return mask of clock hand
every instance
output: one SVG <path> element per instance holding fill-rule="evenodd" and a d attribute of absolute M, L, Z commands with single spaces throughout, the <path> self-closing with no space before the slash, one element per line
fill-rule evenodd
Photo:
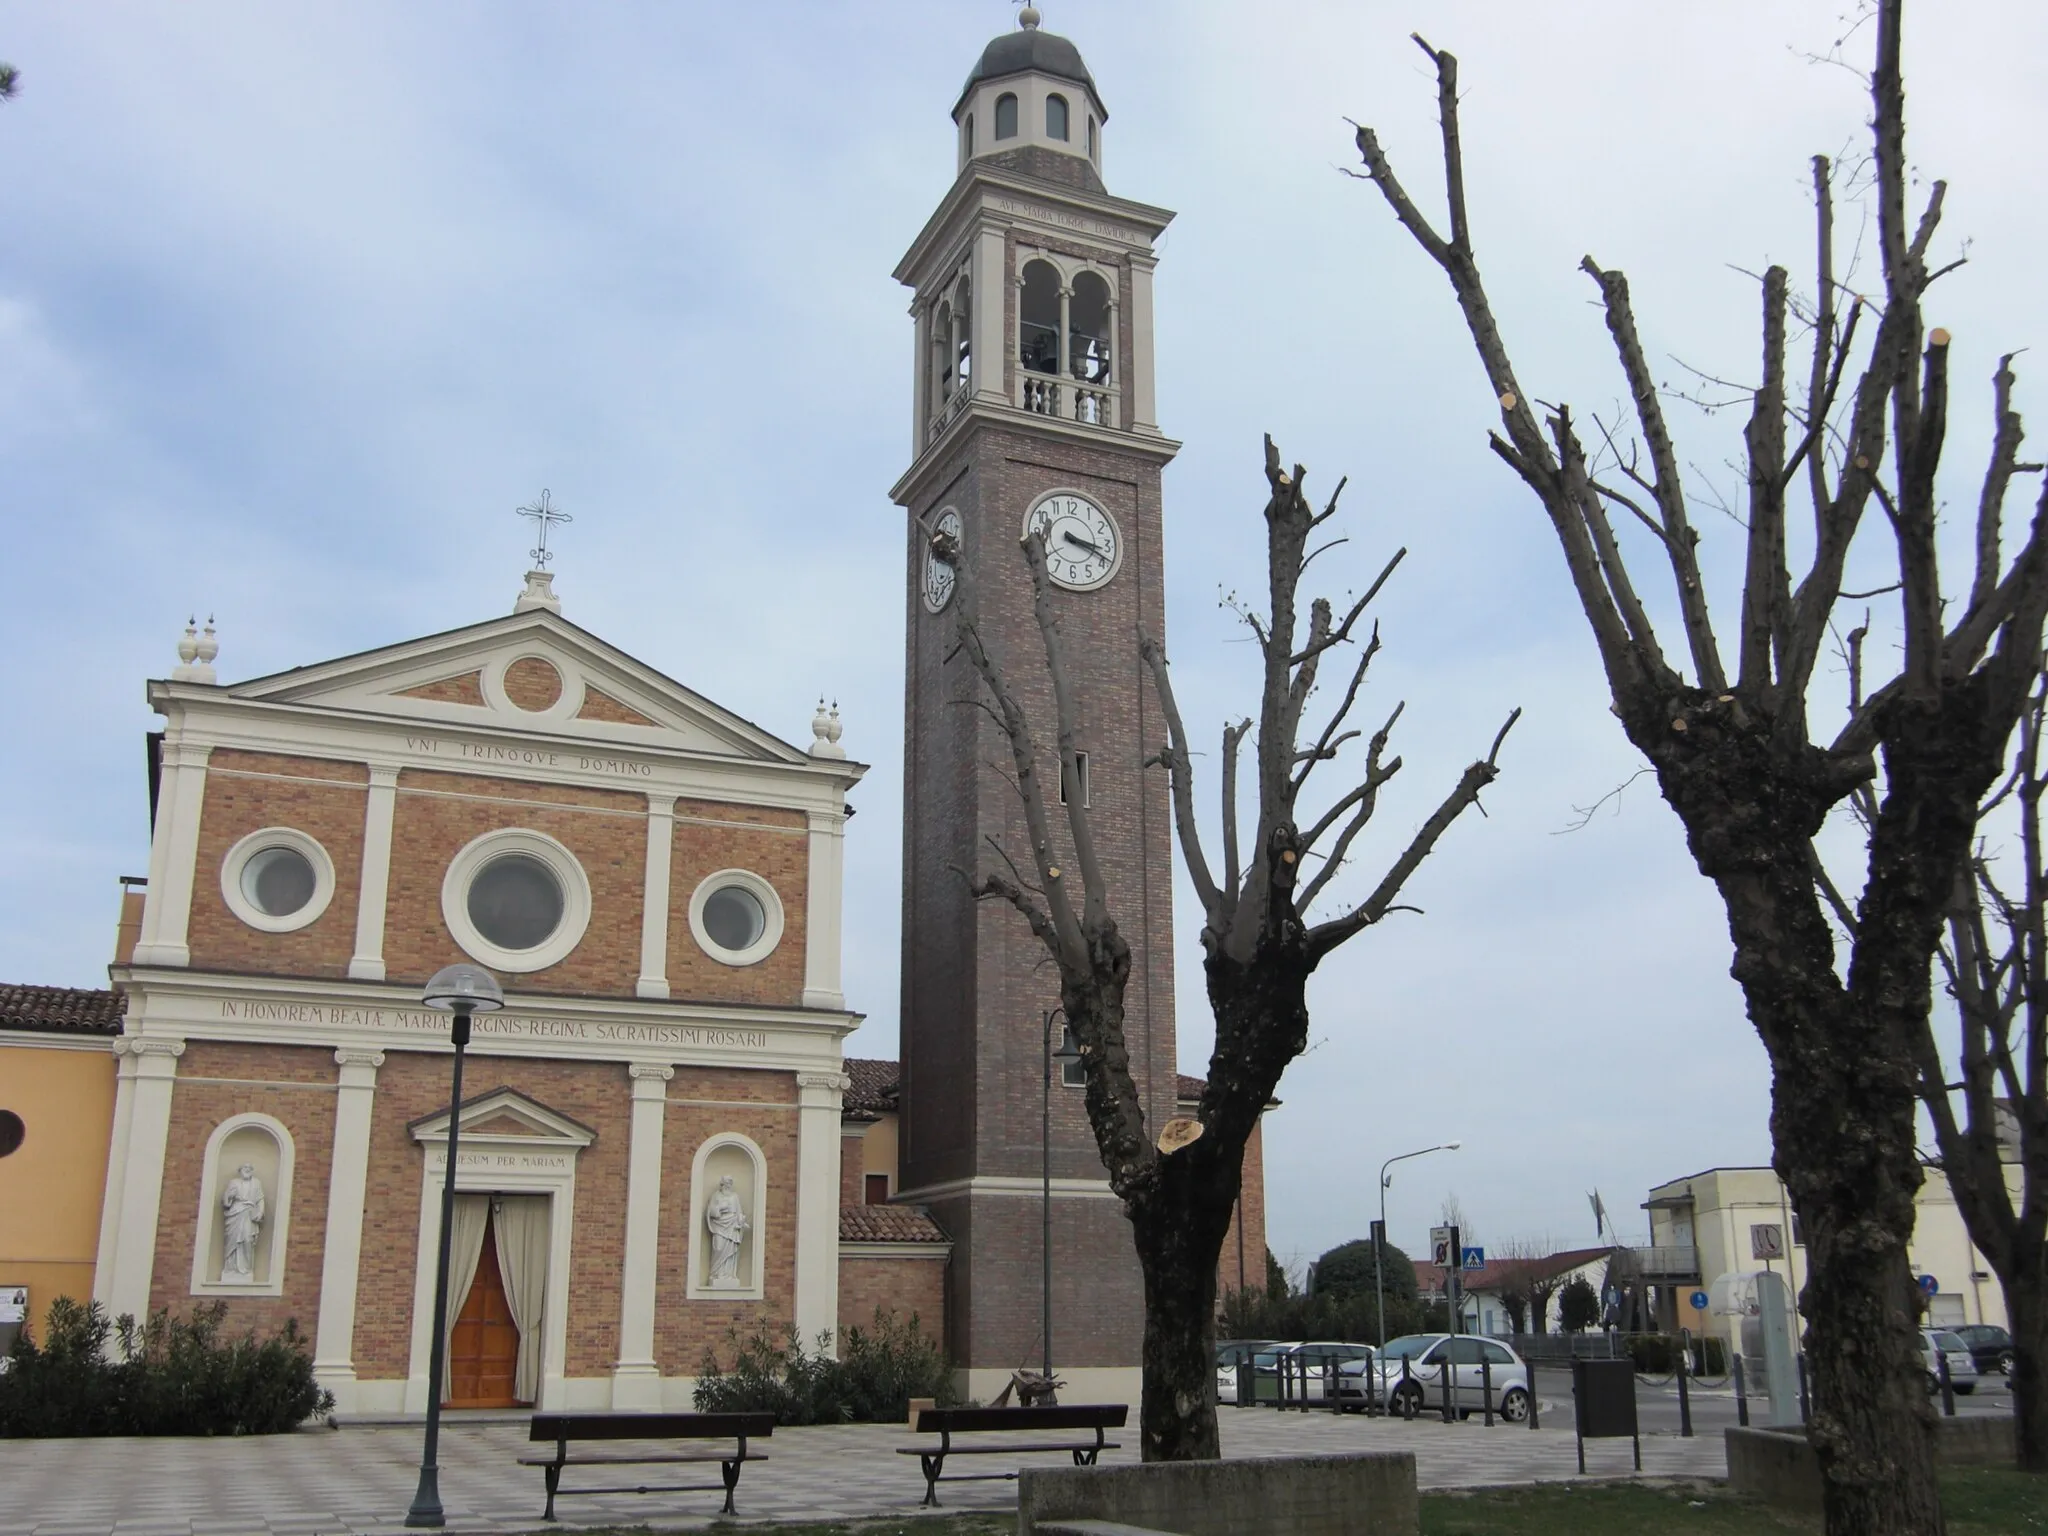
<path fill-rule="evenodd" d="M 1106 552 L 1093 542 L 1079 537 L 1070 532 L 1062 530 L 1062 536 L 1065 541 L 1075 545 L 1099 557 L 1107 558 Z"/>

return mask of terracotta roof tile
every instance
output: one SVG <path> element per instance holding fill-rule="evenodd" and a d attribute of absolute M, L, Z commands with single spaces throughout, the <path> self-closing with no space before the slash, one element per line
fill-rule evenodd
<path fill-rule="evenodd" d="M 843 1096 L 843 1109 L 871 1113 L 893 1112 L 897 1109 L 900 1074 L 899 1062 L 891 1060 L 848 1058 L 843 1061 L 843 1068 L 853 1085 Z"/>
<path fill-rule="evenodd" d="M 941 1243 L 949 1241 L 947 1235 L 922 1207 L 911 1205 L 842 1205 L 840 1217 L 840 1238 L 842 1242 L 864 1242 Z"/>
<path fill-rule="evenodd" d="M 125 1001 L 122 995 L 111 990 L 0 984 L 0 1029 L 83 1035 L 115 1036 L 121 1032 Z"/>

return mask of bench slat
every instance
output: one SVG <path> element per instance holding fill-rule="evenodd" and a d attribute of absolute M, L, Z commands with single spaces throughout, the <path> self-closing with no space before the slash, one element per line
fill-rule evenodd
<path fill-rule="evenodd" d="M 1001 1431 L 1031 1429 L 1073 1429 L 1124 1428 L 1130 1411 L 1127 1403 L 1033 1407 L 921 1409 L 912 1428 L 917 1432 L 952 1432 Z"/>
<path fill-rule="evenodd" d="M 1091 1452 L 1122 1449 L 1117 1442 L 1089 1442 L 961 1444 L 953 1441 L 943 1453 L 949 1456 L 981 1454 L 1042 1453 L 1082 1451 Z M 898 1447 L 896 1453 L 904 1455 L 931 1456 L 940 1454 L 936 1449 L 926 1446 Z"/>
<path fill-rule="evenodd" d="M 572 1454 L 559 1464 L 566 1466 L 590 1466 L 652 1464 L 720 1464 L 743 1461 L 750 1463 L 769 1459 L 767 1455 L 751 1452 L 743 1457 L 735 1453 L 698 1453 L 636 1454 L 628 1452 L 594 1452 L 587 1454 Z M 553 1466 L 557 1464 L 555 1455 L 542 1452 L 527 1452 L 517 1458 L 519 1464 L 530 1466 Z"/>
<path fill-rule="evenodd" d="M 618 1411 L 583 1413 L 537 1413 L 532 1416 L 530 1435 L 532 1441 L 623 1439 L 686 1439 L 760 1437 L 771 1436 L 776 1418 L 772 1412 L 726 1413 L 663 1413 Z"/>

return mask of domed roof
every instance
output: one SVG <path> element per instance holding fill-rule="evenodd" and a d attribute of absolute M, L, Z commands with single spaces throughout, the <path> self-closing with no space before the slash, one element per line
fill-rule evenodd
<path fill-rule="evenodd" d="M 1104 122 L 1108 115 L 1093 80 L 1075 44 L 1069 39 L 1042 31 L 1035 23 L 1035 12 L 1026 7 L 1030 19 L 1017 29 L 997 37 L 987 45 L 963 87 L 961 101 L 982 82 L 1032 70 L 1081 84 L 1088 89 Z"/>

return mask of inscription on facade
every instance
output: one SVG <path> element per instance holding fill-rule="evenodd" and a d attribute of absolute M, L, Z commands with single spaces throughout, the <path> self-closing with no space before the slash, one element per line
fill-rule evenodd
<path fill-rule="evenodd" d="M 1010 197 L 993 196 L 988 199 L 988 206 L 1000 211 L 1020 215 L 1045 223 L 1142 246 L 1146 242 L 1142 233 L 1132 228 L 1083 214 Z"/>
<path fill-rule="evenodd" d="M 572 1160 L 569 1154 L 480 1151 L 464 1149 L 458 1153 L 458 1169 L 508 1172 L 563 1172 L 571 1168 Z M 446 1146 L 438 1146 L 429 1153 L 428 1162 L 430 1168 L 446 1169 Z"/>
<path fill-rule="evenodd" d="M 408 750 L 418 754 L 475 762 L 553 769 L 637 778 L 653 778 L 653 764 L 570 751 L 409 734 L 405 739 Z"/>
<path fill-rule="evenodd" d="M 692 1048 L 764 1050 L 770 1045 L 768 1031 L 735 1027 L 571 1019 L 492 1013 L 473 1017 L 473 1036 L 541 1040 L 572 1040 Z M 450 1016 L 439 1011 L 262 999 L 258 1000 L 220 1000 L 220 1017 L 225 1020 L 417 1034 L 446 1039 Z"/>

